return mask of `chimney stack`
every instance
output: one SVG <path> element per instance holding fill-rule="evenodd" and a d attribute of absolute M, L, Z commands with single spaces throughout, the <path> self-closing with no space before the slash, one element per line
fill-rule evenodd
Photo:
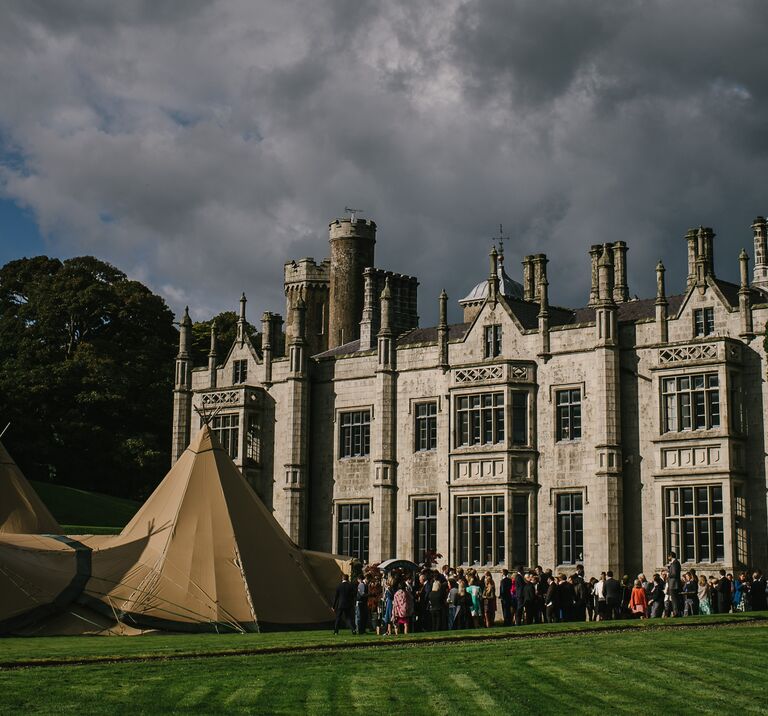
<path fill-rule="evenodd" d="M 615 302 L 621 303 L 629 301 L 629 292 L 627 278 L 627 254 L 628 248 L 626 242 L 622 241 L 613 242 L 612 246 L 614 265 L 614 280 L 613 297 Z"/>
<path fill-rule="evenodd" d="M 534 257 L 530 255 L 525 257 L 522 263 L 523 265 L 523 276 L 524 298 L 525 301 L 534 301 L 536 297 L 534 285 L 534 269 L 533 265 L 534 261 Z"/>
<path fill-rule="evenodd" d="M 602 251 L 602 245 L 592 245 L 589 252 L 591 263 L 591 285 L 589 301 L 589 306 L 595 306 L 599 299 L 598 286 L 598 264 Z"/>

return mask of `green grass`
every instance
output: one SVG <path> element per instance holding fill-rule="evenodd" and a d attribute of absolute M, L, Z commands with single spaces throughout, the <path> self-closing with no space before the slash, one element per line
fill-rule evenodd
<path fill-rule="evenodd" d="M 64 531 L 88 529 L 92 535 L 95 527 L 80 527 L 89 525 L 101 527 L 123 528 L 141 506 L 139 502 L 44 482 L 32 481 L 34 489 L 59 523 L 67 526 Z"/>
<path fill-rule="evenodd" d="M 614 622 L 588 622 L 534 625 L 510 629 L 500 628 L 404 635 L 394 638 L 377 637 L 372 634 L 353 636 L 347 631 L 335 636 L 329 631 L 282 632 L 258 634 L 151 634 L 133 637 L 58 637 L 0 638 L 0 668 L 17 663 L 32 664 L 66 661 L 77 662 L 93 662 L 123 658 L 138 659 L 193 657 L 216 654 L 268 653 L 275 650 L 304 650 L 342 647 L 350 645 L 368 644 L 373 648 L 436 639 L 455 641 L 464 641 L 496 639 L 508 642 L 510 638 L 543 636 L 574 631 L 590 633 L 616 629 L 656 632 L 679 628 L 684 631 L 691 626 L 702 626 L 757 621 L 768 623 L 768 612 L 753 612 L 744 614 L 698 617 L 689 617 L 682 620 L 637 620 Z"/>
<path fill-rule="evenodd" d="M 388 649 L 335 649 L 329 652 L 263 655 L 162 662 L 35 668 L 0 673 L 4 708 L 17 713 L 65 712 L 94 713 L 169 713 L 191 711 L 210 713 L 328 713 L 346 710 L 368 714 L 407 710 L 420 714 L 439 711 L 488 713 L 623 712 L 663 708 L 671 712 L 684 712 L 695 698 L 696 710 L 730 713 L 738 702 L 741 713 L 760 713 L 762 708 L 768 629 L 764 626 L 724 627 L 714 630 L 639 630 L 627 633 L 593 633 L 534 640 L 487 642 L 469 641 Z"/>
<path fill-rule="evenodd" d="M 144 657 L 190 654 L 190 658 L 39 666 L 0 670 L 1 712 L 14 713 L 302 713 L 495 713 L 633 713 L 663 710 L 669 712 L 764 713 L 768 620 L 764 620 L 750 623 L 743 617 L 717 627 L 718 618 L 676 620 L 672 623 L 619 623 L 630 629 L 614 633 L 599 625 L 584 625 L 578 634 L 562 634 L 570 625 L 457 633 L 453 641 L 434 643 L 416 634 L 408 639 L 338 636 L 315 632 L 298 634 L 159 636 L 115 638 L 3 639 L 0 643 L 0 657 L 4 663 L 62 658 Z M 284 653 L 256 653 L 245 656 L 210 656 L 221 649 L 295 648 Z M 692 624 L 712 624 L 712 628 L 680 628 Z M 325 647 L 311 652 L 307 647 Z"/>

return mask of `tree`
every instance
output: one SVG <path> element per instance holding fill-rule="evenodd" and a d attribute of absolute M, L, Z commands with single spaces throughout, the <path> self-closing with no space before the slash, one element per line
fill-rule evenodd
<path fill-rule="evenodd" d="M 164 300 L 114 267 L 92 257 L 78 257 L 63 261 L 42 256 L 12 261 L 0 269 L 0 422 L 12 422 L 4 441 L 28 476 L 117 495 L 143 498 L 165 473 L 170 457 L 173 362 L 179 339 L 172 315 Z"/>

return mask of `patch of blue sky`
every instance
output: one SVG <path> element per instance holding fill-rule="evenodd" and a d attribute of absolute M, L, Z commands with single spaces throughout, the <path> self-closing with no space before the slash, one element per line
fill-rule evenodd
<path fill-rule="evenodd" d="M 47 253 L 47 243 L 41 234 L 37 223 L 32 212 L 11 199 L 0 198 L 0 265 L 22 257 L 28 257 Z"/>

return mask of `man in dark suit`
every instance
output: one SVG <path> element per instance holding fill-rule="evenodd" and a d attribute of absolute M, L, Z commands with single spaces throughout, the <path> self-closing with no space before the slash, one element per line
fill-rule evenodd
<path fill-rule="evenodd" d="M 355 632 L 354 619 L 353 615 L 356 599 L 356 587 L 350 583 L 348 575 L 342 573 L 342 582 L 337 586 L 333 606 L 336 615 L 334 627 L 334 634 L 338 634 L 339 626 L 343 617 L 347 626 L 351 627 L 353 635 Z"/>
<path fill-rule="evenodd" d="M 751 606 L 753 611 L 762 611 L 768 609 L 768 597 L 766 593 L 766 579 L 760 570 L 756 570 L 753 575 L 753 579 L 751 591 Z"/>
<path fill-rule="evenodd" d="M 667 580 L 668 590 L 668 596 L 672 606 L 673 616 L 677 617 L 680 616 L 680 600 L 681 578 L 681 565 L 676 556 L 676 552 L 671 551 L 668 556 L 668 563 L 667 568 L 668 576 Z"/>
<path fill-rule="evenodd" d="M 716 586 L 718 606 L 718 613 L 725 614 L 731 612 L 732 584 L 726 573 L 725 569 L 720 569 L 720 578 Z"/>
<path fill-rule="evenodd" d="M 510 626 L 512 622 L 512 598 L 511 594 L 512 580 L 507 569 L 502 569 L 502 578 L 499 585 L 499 595 L 501 603 L 504 626 Z"/>
<path fill-rule="evenodd" d="M 620 583 L 613 576 L 613 572 L 609 570 L 606 574 L 606 579 L 604 583 L 603 592 L 605 598 L 607 618 L 612 620 L 621 618 L 621 605 L 622 589 Z"/>

